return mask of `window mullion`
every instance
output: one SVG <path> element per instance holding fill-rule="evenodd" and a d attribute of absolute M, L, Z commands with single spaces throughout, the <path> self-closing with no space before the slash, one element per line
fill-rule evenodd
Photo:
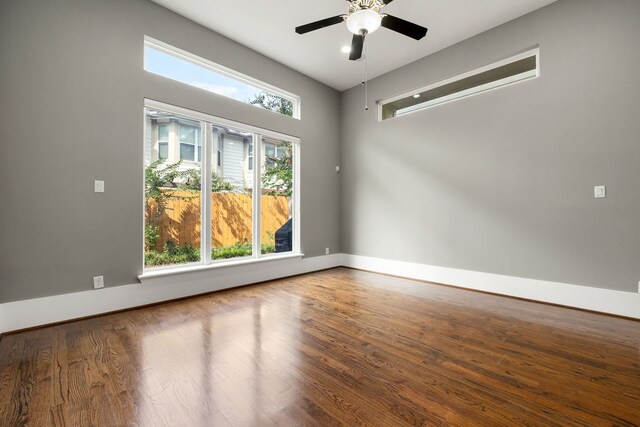
<path fill-rule="evenodd" d="M 261 161 L 262 151 L 261 142 L 262 138 L 261 135 L 256 133 L 257 134 L 253 134 L 253 187 L 253 213 L 252 217 L 253 231 L 253 257 L 255 258 L 261 256 L 261 204 L 262 200 L 261 195 L 261 182 L 260 178 L 261 170 Z"/>
<path fill-rule="evenodd" d="M 205 265 L 211 263 L 212 230 L 211 209 L 212 200 L 211 175 L 212 167 L 211 163 L 212 159 L 211 152 L 213 154 L 212 143 L 213 136 L 211 123 L 204 122 L 201 127 L 204 136 L 200 139 L 202 144 L 201 163 L 202 168 L 201 175 L 202 179 L 201 186 L 201 202 L 201 258 Z"/>
<path fill-rule="evenodd" d="M 301 147 L 301 143 L 292 143 L 293 165 L 293 186 L 292 196 L 293 200 L 292 202 L 293 234 L 292 248 L 295 253 L 302 253 L 301 240 L 301 229 L 300 220 L 301 216 L 300 193 L 300 180 L 301 170 L 300 166 L 301 152 L 300 154 Z"/>

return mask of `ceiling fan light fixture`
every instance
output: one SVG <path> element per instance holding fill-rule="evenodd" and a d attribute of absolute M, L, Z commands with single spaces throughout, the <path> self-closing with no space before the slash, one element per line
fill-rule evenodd
<path fill-rule="evenodd" d="M 373 33 L 381 27 L 382 16 L 378 13 L 370 9 L 360 9 L 349 15 L 346 21 L 347 28 L 352 33 L 356 35 L 369 34 Z"/>

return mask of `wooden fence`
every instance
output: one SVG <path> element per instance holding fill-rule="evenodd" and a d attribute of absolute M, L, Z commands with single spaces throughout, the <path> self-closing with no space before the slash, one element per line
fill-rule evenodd
<path fill-rule="evenodd" d="M 147 208 L 146 217 L 153 225 L 159 225 L 158 237 L 155 249 L 162 250 L 166 242 L 170 240 L 177 246 L 189 244 L 199 248 L 200 242 L 200 226 L 201 220 L 200 205 L 200 194 L 186 191 L 175 191 L 168 203 L 167 208 L 159 219 L 154 219 L 156 207 L 152 200 Z M 212 247 L 218 247 L 227 246 L 246 241 L 251 242 L 252 222 L 252 196 L 245 194 L 223 193 L 212 193 Z M 261 234 L 261 242 L 266 243 L 274 243 L 274 234 L 289 218 L 289 206 L 287 197 L 279 196 L 262 195 Z"/>

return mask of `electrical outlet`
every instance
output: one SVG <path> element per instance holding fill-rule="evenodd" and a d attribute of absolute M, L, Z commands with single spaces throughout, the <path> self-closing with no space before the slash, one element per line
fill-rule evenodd
<path fill-rule="evenodd" d="M 336 173 L 339 173 L 340 171 L 340 166 L 336 166 L 335 169 Z"/>
<path fill-rule="evenodd" d="M 640 293 L 640 282 L 638 282 L 638 293 Z"/>
<path fill-rule="evenodd" d="M 330 254 L 330 248 L 325 248 L 325 254 L 328 255 Z"/>
<path fill-rule="evenodd" d="M 95 180 L 94 183 L 94 192 L 99 193 L 104 193 L 105 189 L 104 181 L 99 180 Z"/>
<path fill-rule="evenodd" d="M 97 276 L 93 278 L 94 289 L 99 289 L 104 287 L 104 280 L 103 276 Z"/>

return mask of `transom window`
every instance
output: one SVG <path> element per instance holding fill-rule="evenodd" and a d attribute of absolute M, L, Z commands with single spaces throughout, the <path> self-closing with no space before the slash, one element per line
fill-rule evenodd
<path fill-rule="evenodd" d="M 409 114 L 449 102 L 509 85 L 539 77 L 539 48 L 535 49 L 489 65 L 434 84 L 420 89 L 378 102 L 378 120 L 382 121 Z"/>
<path fill-rule="evenodd" d="M 223 96 L 293 118 L 300 119 L 300 97 L 281 89 L 235 71 L 193 54 L 157 40 L 145 36 L 144 43 L 144 69 L 149 72 Z"/>

